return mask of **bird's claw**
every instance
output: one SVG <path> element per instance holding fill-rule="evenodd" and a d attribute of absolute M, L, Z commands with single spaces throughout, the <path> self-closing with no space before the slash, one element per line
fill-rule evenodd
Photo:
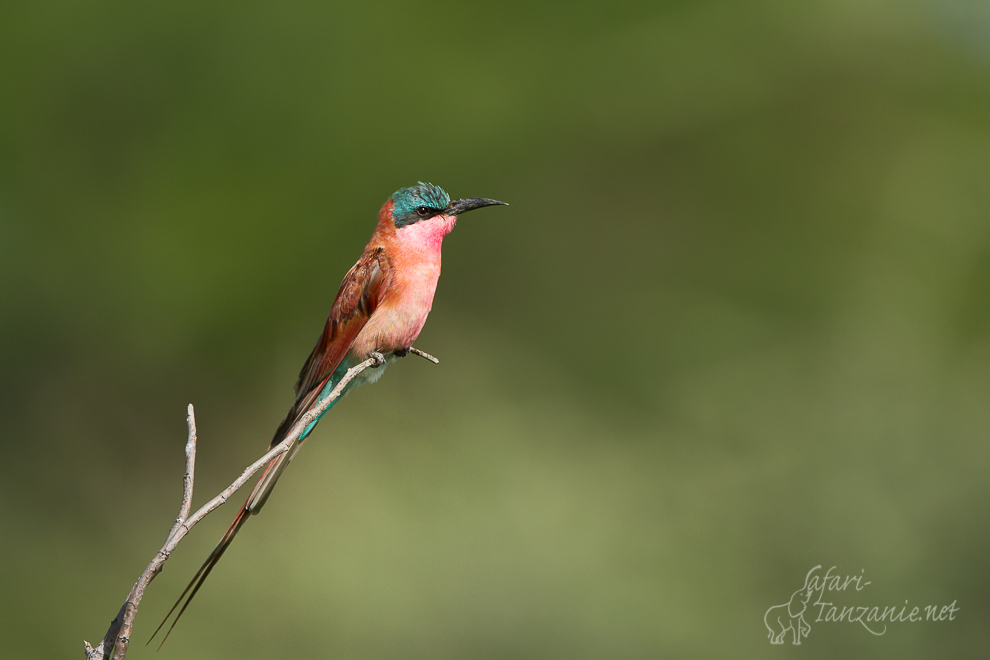
<path fill-rule="evenodd" d="M 374 367 L 375 366 L 383 366 L 386 362 L 385 356 L 381 353 L 377 351 L 374 351 L 369 354 L 370 358 L 374 359 L 375 363 Z"/>

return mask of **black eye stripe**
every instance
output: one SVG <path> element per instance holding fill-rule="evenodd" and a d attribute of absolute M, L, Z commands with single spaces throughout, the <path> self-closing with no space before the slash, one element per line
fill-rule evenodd
<path fill-rule="evenodd" d="M 394 221 L 397 227 L 407 226 L 436 216 L 444 212 L 443 210 L 431 206 L 422 205 L 414 207 L 410 210 L 402 211 L 400 215 L 395 216 Z"/>

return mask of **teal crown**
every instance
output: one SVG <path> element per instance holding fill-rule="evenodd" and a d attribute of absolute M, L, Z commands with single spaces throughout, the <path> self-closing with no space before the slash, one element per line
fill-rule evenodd
<path fill-rule="evenodd" d="M 392 216 L 397 227 L 414 223 L 425 217 L 417 211 L 424 206 L 431 211 L 430 216 L 447 208 L 450 203 L 450 199 L 447 193 L 441 188 L 429 183 L 419 182 L 414 186 L 403 188 L 395 192 L 391 197 L 393 203 Z"/>

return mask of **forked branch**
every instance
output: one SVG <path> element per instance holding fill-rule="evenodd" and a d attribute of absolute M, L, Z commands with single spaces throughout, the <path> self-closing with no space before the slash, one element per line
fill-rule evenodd
<path fill-rule="evenodd" d="M 180 511 L 162 547 L 134 585 L 101 642 L 94 648 L 87 642 L 83 642 L 87 660 L 123 660 L 127 651 L 134 622 L 140 602 L 148 585 L 158 574 L 174 549 L 190 530 L 207 515 L 225 503 L 230 496 L 241 487 L 257 472 L 275 457 L 287 451 L 310 423 L 318 419 L 342 394 L 347 385 L 359 374 L 367 368 L 380 366 L 385 363 L 385 357 L 378 353 L 373 353 L 369 358 L 349 369 L 330 394 L 312 409 L 302 416 L 283 440 L 243 471 L 233 483 L 191 515 L 197 436 L 193 405 L 189 404 L 187 412 L 188 438 L 185 448 L 186 466 L 183 478 L 183 491 Z M 413 347 L 408 351 L 437 364 L 437 359 Z"/>

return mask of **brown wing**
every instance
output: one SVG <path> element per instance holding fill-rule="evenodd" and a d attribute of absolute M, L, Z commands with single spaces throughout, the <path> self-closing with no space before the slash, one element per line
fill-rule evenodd
<path fill-rule="evenodd" d="M 387 288 L 391 273 L 390 264 L 381 247 L 365 253 L 346 275 L 340 287 L 320 338 L 303 366 L 294 389 L 296 396 L 294 404 L 287 413 L 276 431 L 271 443 L 272 448 L 281 441 L 299 418 L 316 403 L 323 385 L 338 367 L 359 333 L 377 307 Z"/>
<path fill-rule="evenodd" d="M 346 275 L 339 289 L 327 321 L 321 336 L 302 369 L 294 389 L 298 401 L 318 385 L 322 384 L 337 368 L 357 336 L 377 307 L 390 279 L 390 266 L 382 248 L 377 248 L 364 254 Z"/>

